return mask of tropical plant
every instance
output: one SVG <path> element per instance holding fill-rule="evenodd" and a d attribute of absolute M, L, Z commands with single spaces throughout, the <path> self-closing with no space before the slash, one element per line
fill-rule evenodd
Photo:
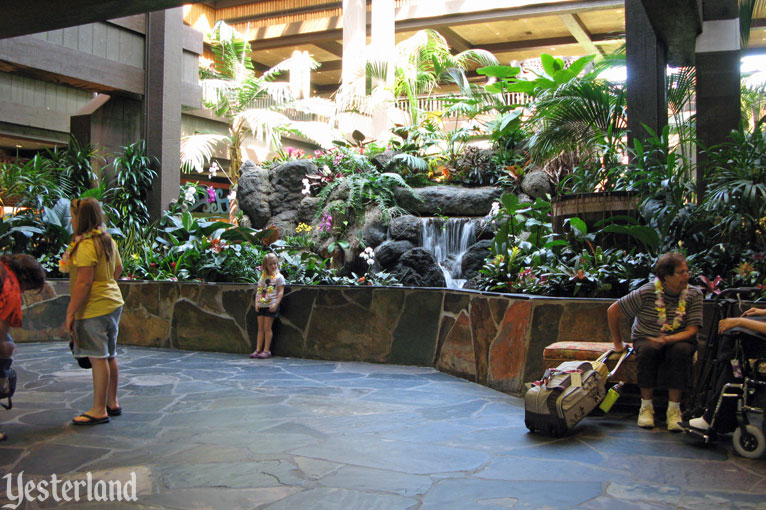
<path fill-rule="evenodd" d="M 469 66 L 477 64 L 482 66 L 495 65 L 498 61 L 491 52 L 479 49 L 471 49 L 453 55 L 445 38 L 435 30 L 428 29 L 419 31 L 396 45 L 393 66 L 394 79 L 390 90 L 394 98 L 406 97 L 408 101 L 408 111 L 411 124 L 418 125 L 421 113 L 417 100 L 424 95 L 428 97 L 439 84 L 451 83 L 456 85 L 463 91 L 471 88 L 465 73 Z M 380 79 L 385 87 L 385 81 L 389 71 L 387 61 L 372 60 L 367 63 L 367 74 L 374 78 Z"/>
<path fill-rule="evenodd" d="M 706 213 L 716 216 L 712 231 L 715 240 L 724 244 L 731 250 L 756 249 L 760 251 L 766 250 L 766 135 L 762 128 L 762 124 L 758 123 L 754 132 L 748 133 L 743 130 L 733 131 L 730 136 L 732 142 L 726 142 L 716 149 L 709 151 L 710 163 L 706 177 L 706 191 L 701 207 Z"/>
<path fill-rule="evenodd" d="M 76 138 L 70 135 L 69 144 L 64 148 L 55 148 L 46 150 L 44 156 L 56 170 L 58 179 L 58 184 L 64 196 L 77 197 L 98 183 L 99 179 L 93 167 L 94 160 L 100 160 L 99 150 L 91 144 L 80 144 Z"/>
<path fill-rule="evenodd" d="M 282 111 L 289 108 L 330 117 L 334 111 L 334 103 L 320 98 L 296 99 L 288 82 L 274 81 L 282 72 L 290 70 L 294 66 L 307 66 L 316 69 L 317 63 L 302 56 L 296 56 L 286 60 L 266 71 L 260 76 L 256 76 L 250 57 L 250 46 L 246 39 L 223 21 L 218 21 L 208 36 L 215 59 L 212 69 L 203 69 L 200 75 L 204 89 L 211 92 L 204 97 L 204 102 L 216 115 L 229 123 L 228 134 L 197 134 L 183 137 L 181 145 L 181 160 L 183 170 L 201 172 L 213 156 L 216 148 L 225 147 L 229 154 L 229 167 L 221 169 L 232 185 L 237 185 L 242 159 L 241 147 L 248 133 L 278 150 L 281 146 L 281 135 L 290 132 L 299 132 L 325 146 L 329 146 L 334 136 L 326 123 L 291 121 Z"/>
<path fill-rule="evenodd" d="M 143 225 L 148 225 L 150 218 L 147 202 L 148 194 L 157 175 L 155 169 L 159 164 L 157 158 L 146 153 L 146 145 L 143 139 L 133 144 L 123 147 L 123 154 L 116 156 L 113 161 L 114 173 L 114 178 L 111 184 L 112 188 L 109 198 L 109 203 L 116 215 L 116 223 L 120 228 L 134 230 Z"/>
<path fill-rule="evenodd" d="M 334 180 L 322 189 L 318 196 L 319 200 L 317 207 L 316 217 L 319 218 L 328 202 L 333 192 L 342 185 L 345 187 L 345 209 L 349 217 L 361 214 L 367 204 L 374 204 L 379 208 L 385 222 L 395 216 L 406 212 L 398 205 L 394 190 L 399 187 L 407 189 L 414 194 L 412 189 L 399 174 L 390 172 L 381 173 L 375 170 L 364 173 L 353 173 Z"/>

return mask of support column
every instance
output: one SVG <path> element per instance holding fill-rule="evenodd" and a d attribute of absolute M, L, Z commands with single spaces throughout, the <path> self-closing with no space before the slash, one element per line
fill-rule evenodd
<path fill-rule="evenodd" d="M 366 0 L 342 0 L 343 35 L 342 66 L 342 85 L 348 85 L 363 72 L 366 43 Z"/>
<path fill-rule="evenodd" d="M 625 0 L 626 51 L 627 65 L 627 89 L 626 93 L 628 126 L 628 140 L 631 147 L 633 138 L 646 139 L 649 135 L 642 125 L 647 126 L 657 133 L 661 132 L 668 123 L 666 88 L 666 65 L 667 51 L 665 46 L 654 31 L 641 0 Z"/>
<path fill-rule="evenodd" d="M 702 144 L 697 153 L 697 186 L 698 200 L 702 199 L 705 187 L 705 176 L 707 157 L 704 148 L 719 144 L 727 140 L 731 131 L 738 128 L 741 117 L 740 104 L 740 36 L 737 0 L 704 0 L 703 5 L 703 31 L 697 38 L 695 51 L 696 73 L 696 122 L 697 136 Z"/>
<path fill-rule="evenodd" d="M 395 9 L 394 0 L 372 0 L 371 11 L 371 52 L 373 57 L 378 60 L 387 62 L 387 74 L 385 80 L 385 85 L 388 86 L 392 85 L 394 80 L 395 48 Z"/>
<path fill-rule="evenodd" d="M 182 7 L 147 14 L 146 45 L 146 83 L 144 101 L 144 131 L 148 153 L 157 157 L 160 161 L 158 176 L 150 193 L 148 206 L 152 219 L 159 218 L 163 210 L 167 209 L 169 202 L 178 197 L 180 180 L 181 95 L 183 36 L 183 22 Z"/>

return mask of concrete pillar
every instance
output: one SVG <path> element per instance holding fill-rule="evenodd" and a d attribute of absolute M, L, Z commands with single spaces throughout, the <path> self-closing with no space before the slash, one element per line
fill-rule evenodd
<path fill-rule="evenodd" d="M 704 193 L 704 177 L 707 158 L 703 148 L 719 144 L 725 141 L 732 130 L 737 129 L 741 118 L 740 103 L 740 38 L 737 0 L 704 0 L 703 5 L 703 31 L 697 38 L 695 51 L 696 73 L 696 116 L 697 136 L 703 146 L 697 153 L 697 190 L 700 201 Z"/>
<path fill-rule="evenodd" d="M 342 66 L 342 85 L 348 85 L 363 72 L 365 63 L 366 33 L 366 0 L 342 0 L 343 37 Z"/>
<path fill-rule="evenodd" d="M 146 44 L 146 83 L 144 101 L 144 133 L 147 144 L 147 152 L 160 160 L 159 174 L 150 193 L 148 207 L 152 219 L 157 219 L 168 206 L 169 202 L 178 197 L 180 180 L 181 95 L 183 40 L 183 22 L 182 7 L 160 11 L 152 12 L 147 15 Z"/>
<path fill-rule="evenodd" d="M 395 56 L 395 9 L 394 0 L 372 0 L 371 11 L 371 56 L 377 60 L 387 62 L 388 65 L 385 83 L 388 86 L 393 85 Z"/>
<path fill-rule="evenodd" d="M 659 134 L 668 122 L 666 88 L 666 65 L 667 51 L 663 42 L 659 39 L 650 22 L 641 0 L 625 0 L 626 51 L 627 67 L 627 89 L 626 94 L 628 125 L 629 133 L 628 138 L 631 148 L 633 138 L 645 139 L 649 136 L 643 126 L 644 124 Z"/>

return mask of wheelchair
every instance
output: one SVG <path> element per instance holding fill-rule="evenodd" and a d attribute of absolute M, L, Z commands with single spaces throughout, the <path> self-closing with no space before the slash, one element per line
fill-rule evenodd
<path fill-rule="evenodd" d="M 715 299 L 714 316 L 701 361 L 701 371 L 682 424 L 686 436 L 691 440 L 707 444 L 717 440 L 719 435 L 731 433 L 734 450 L 740 455 L 747 458 L 760 458 L 766 451 L 766 421 L 763 416 L 766 405 L 766 336 L 744 328 L 734 328 L 723 334 L 718 334 L 718 323 L 722 318 L 738 316 L 750 306 L 743 304 L 743 299 L 762 297 L 763 290 L 755 288 L 735 288 L 724 291 Z M 709 407 L 713 408 L 709 429 L 701 430 L 690 426 L 688 422 L 692 417 L 701 416 L 707 408 L 710 417 Z M 765 316 L 754 320 L 765 320 Z"/>

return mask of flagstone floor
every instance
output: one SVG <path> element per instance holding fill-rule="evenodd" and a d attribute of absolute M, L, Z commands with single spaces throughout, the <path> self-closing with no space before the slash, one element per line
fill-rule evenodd
<path fill-rule="evenodd" d="M 110 423 L 85 427 L 71 426 L 70 419 L 91 406 L 90 371 L 77 368 L 65 343 L 18 344 L 16 362 L 19 384 L 12 411 L 0 410 L 0 429 L 10 436 L 0 447 L 0 505 L 20 503 L 18 508 L 49 508 L 58 505 L 51 496 L 41 502 L 19 501 L 18 484 L 58 479 L 83 480 L 90 474 L 93 479 L 129 481 L 135 472 L 136 502 L 71 501 L 66 508 L 231 509 L 390 509 L 394 510 L 505 509 L 523 510 L 590 509 L 652 510 L 683 509 L 766 509 L 766 459 L 748 460 L 734 454 L 728 439 L 706 448 L 695 446 L 659 427 L 649 431 L 637 428 L 630 408 L 599 418 L 586 418 L 569 438 L 555 439 L 528 433 L 523 424 L 522 400 L 427 368 L 283 358 L 252 360 L 238 355 L 120 347 L 122 416 L 112 418 Z"/>

